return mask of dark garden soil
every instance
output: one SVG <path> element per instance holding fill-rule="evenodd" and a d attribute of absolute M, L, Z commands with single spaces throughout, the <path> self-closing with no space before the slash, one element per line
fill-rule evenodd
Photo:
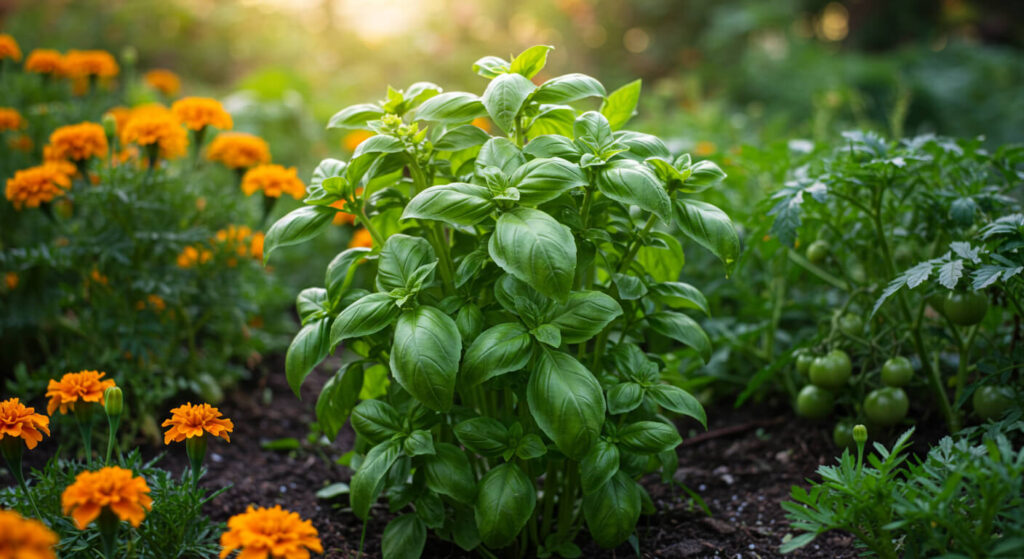
<path fill-rule="evenodd" d="M 681 464 L 674 478 L 700 494 L 713 514 L 706 516 L 680 488 L 662 483 L 656 475 L 643 480 L 659 512 L 642 518 L 638 527 L 642 558 L 779 558 L 778 545 L 790 531 L 779 503 L 788 497 L 791 485 L 804 483 L 820 464 L 833 463 L 835 452 L 824 427 L 801 423 L 786 408 L 763 405 L 736 410 L 729 406 L 709 409 L 709 431 L 694 428 L 697 424 L 679 424 L 686 441 L 678 450 Z M 210 470 L 203 483 L 213 488 L 230 483 L 234 487 L 211 503 L 207 512 L 217 520 L 224 520 L 253 504 L 263 506 L 278 504 L 314 521 L 329 558 L 356 558 L 363 524 L 348 510 L 346 496 L 332 502 L 316 499 L 315 492 L 331 482 L 348 481 L 352 471 L 332 461 L 350 448 L 354 435 L 346 428 L 331 447 L 316 451 L 304 442 L 302 451 L 266 451 L 260 443 L 292 436 L 304 440 L 317 394 L 327 375 L 317 371 L 305 382 L 302 401 L 294 397 L 284 382 L 283 366 L 272 365 L 266 375 L 231 393 L 220 409 L 236 423 L 231 444 L 213 441 L 206 462 Z M 832 532 L 790 557 L 856 557 L 850 536 Z M 380 536 L 390 517 L 383 503 L 378 505 L 366 531 L 365 558 L 380 558 Z M 578 541 L 587 558 L 630 558 L 636 556 L 627 544 L 612 552 L 595 547 L 583 533 Z M 425 558 L 471 557 L 449 542 L 429 539 Z M 186 466 L 183 449 L 172 449 L 162 465 L 176 471 Z"/>

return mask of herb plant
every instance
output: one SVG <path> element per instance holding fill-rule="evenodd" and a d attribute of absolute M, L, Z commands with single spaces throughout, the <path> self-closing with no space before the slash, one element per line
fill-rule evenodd
<path fill-rule="evenodd" d="M 683 414 L 705 423 L 705 411 L 690 393 L 659 381 L 664 362 L 646 350 L 651 335 L 676 340 L 706 360 L 712 351 L 706 332 L 686 311 L 709 313 L 705 298 L 696 287 L 678 281 L 683 264 L 682 237 L 714 253 L 728 268 L 738 256 L 739 238 L 727 214 L 696 196 L 725 179 L 717 164 L 674 155 L 658 137 L 622 129 L 634 113 L 640 91 L 639 80 L 608 94 L 601 82 L 583 74 L 567 74 L 534 84 L 551 47 L 536 45 L 510 60 L 482 57 L 473 69 L 489 81 L 482 97 L 421 82 L 402 90 L 389 88 L 383 101 L 344 108 L 331 119 L 329 127 L 373 130 L 348 162 L 327 159 L 316 168 L 304 206 L 280 219 L 267 233 L 265 258 L 276 248 L 303 242 L 326 229 L 338 211 L 350 213 L 372 236 L 373 248 L 353 247 L 338 254 L 327 268 L 324 287 L 302 290 L 296 303 L 303 325 L 287 352 L 286 375 L 295 393 L 311 370 L 342 344 L 351 358 L 325 386 L 316 405 L 319 425 L 332 437 L 349 417 L 358 436 L 358 466 L 350 484 L 352 512 L 364 520 L 382 492 L 398 515 L 383 535 L 384 557 L 416 556 L 423 549 L 427 529 L 467 550 L 507 550 L 508 554 L 579 556 L 574 540 L 584 522 L 598 545 L 612 548 L 628 540 L 649 497 L 636 479 L 654 470 L 671 477 L 681 439 L 668 414 Z M 501 134 L 492 136 L 471 122 L 487 117 Z M 600 110 L 578 109 L 589 100 L 600 100 Z M 355 277 L 366 277 L 371 289 L 356 288 Z"/>

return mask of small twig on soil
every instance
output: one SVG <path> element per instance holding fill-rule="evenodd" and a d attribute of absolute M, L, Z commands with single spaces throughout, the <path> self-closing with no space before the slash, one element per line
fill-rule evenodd
<path fill-rule="evenodd" d="M 764 419 L 752 421 L 745 423 L 722 428 L 700 434 L 684 440 L 683 445 L 689 446 L 701 443 L 716 438 L 731 436 L 752 429 L 760 427 L 765 427 L 782 423 L 785 419 L 783 416 L 770 419 Z"/>

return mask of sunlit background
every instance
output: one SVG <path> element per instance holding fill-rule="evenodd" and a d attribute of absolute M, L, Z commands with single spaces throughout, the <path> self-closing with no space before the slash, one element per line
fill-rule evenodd
<path fill-rule="evenodd" d="M 183 76 L 185 91 L 225 97 L 245 128 L 277 127 L 288 134 L 270 134 L 281 159 L 304 166 L 345 148 L 345 139 L 322 130 L 329 115 L 348 104 L 377 100 L 389 84 L 398 88 L 423 79 L 447 88 L 480 92 L 486 83 L 470 71 L 471 62 L 484 55 L 508 56 L 538 42 L 556 46 L 542 79 L 568 71 L 589 72 L 612 89 L 638 76 L 644 79 L 644 103 L 639 125 L 676 139 L 681 147 L 720 151 L 797 126 L 811 139 L 843 127 L 890 122 L 890 133 L 935 132 L 960 135 L 981 135 L 999 142 L 1024 139 L 1024 57 L 1024 3 L 995 0 L 770 0 L 724 1 L 714 0 L 338 0 L 8 0 L 0 4 L 3 31 L 14 34 L 25 48 L 104 48 L 123 55 L 126 47 L 137 52 L 139 69 L 168 68 Z"/>

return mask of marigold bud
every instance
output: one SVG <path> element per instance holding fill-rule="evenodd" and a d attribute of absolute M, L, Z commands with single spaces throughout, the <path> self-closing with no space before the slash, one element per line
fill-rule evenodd
<path fill-rule="evenodd" d="M 120 417 L 123 412 L 123 391 L 118 387 L 114 386 L 106 389 L 104 393 L 104 405 L 106 414 L 110 417 Z"/>
<path fill-rule="evenodd" d="M 133 46 L 128 45 L 124 47 L 121 52 L 121 60 L 127 65 L 134 65 L 138 57 L 138 53 L 137 49 Z"/>
<path fill-rule="evenodd" d="M 863 444 L 867 441 L 868 437 L 868 432 L 866 427 L 862 424 L 858 424 L 854 426 L 852 431 L 854 440 L 858 445 Z"/>
<path fill-rule="evenodd" d="M 104 114 L 102 118 L 102 123 L 104 131 L 108 138 L 114 138 L 117 132 L 117 119 L 113 114 L 109 113 Z"/>

